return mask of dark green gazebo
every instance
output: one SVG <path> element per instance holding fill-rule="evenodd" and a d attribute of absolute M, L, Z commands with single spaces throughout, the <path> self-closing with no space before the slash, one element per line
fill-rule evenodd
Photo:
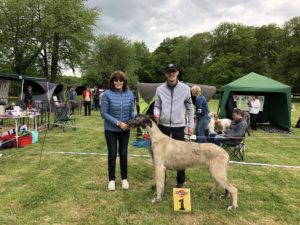
<path fill-rule="evenodd" d="M 269 122 L 270 124 L 278 126 L 285 129 L 289 130 L 291 126 L 291 87 L 272 79 L 253 72 L 252 72 L 222 87 L 220 97 L 218 114 L 220 118 L 225 118 L 226 116 L 225 106 L 230 93 L 233 92 L 238 95 L 257 95 L 264 96 L 264 102 L 263 111 L 259 113 L 259 122 L 265 123 Z"/>

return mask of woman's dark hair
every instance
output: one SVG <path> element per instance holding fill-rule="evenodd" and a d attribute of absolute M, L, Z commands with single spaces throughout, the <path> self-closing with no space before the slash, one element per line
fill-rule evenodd
<path fill-rule="evenodd" d="M 115 71 L 111 74 L 108 85 L 110 90 L 116 90 L 114 83 L 115 80 L 119 80 L 124 82 L 122 88 L 122 90 L 128 90 L 128 76 L 123 72 L 119 70 Z"/>

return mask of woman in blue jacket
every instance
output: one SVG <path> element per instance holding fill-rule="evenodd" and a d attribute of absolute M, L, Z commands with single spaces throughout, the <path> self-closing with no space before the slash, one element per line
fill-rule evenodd
<path fill-rule="evenodd" d="M 194 85 L 191 90 L 192 91 L 192 95 L 196 97 L 196 104 L 195 102 L 196 108 L 196 114 L 198 122 L 197 127 L 197 142 L 202 143 L 206 143 L 205 131 L 209 122 L 210 122 L 210 113 L 206 99 L 201 93 L 201 89 L 199 85 Z"/>
<path fill-rule="evenodd" d="M 134 97 L 132 92 L 128 88 L 128 78 L 126 74 L 121 71 L 116 71 L 111 74 L 109 81 L 109 89 L 104 92 L 102 97 L 101 104 L 101 114 L 104 120 L 105 135 L 108 151 L 108 173 L 109 179 L 108 188 L 111 192 L 115 190 L 115 174 L 117 151 L 119 152 L 120 162 L 120 167 L 122 183 L 122 189 L 128 189 L 129 185 L 127 179 L 127 159 L 128 145 L 130 134 L 130 130 L 128 129 L 127 122 L 131 119 L 135 117 L 134 108 Z"/>

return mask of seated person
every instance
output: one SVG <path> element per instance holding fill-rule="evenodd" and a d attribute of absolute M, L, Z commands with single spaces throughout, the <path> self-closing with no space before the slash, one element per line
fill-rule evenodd
<path fill-rule="evenodd" d="M 243 117 L 242 112 L 241 110 L 237 108 L 233 110 L 233 114 L 232 115 L 233 119 L 231 124 L 230 127 L 225 130 L 224 133 L 220 134 L 212 133 L 209 134 L 209 139 L 214 143 L 220 146 L 221 143 L 231 144 L 232 145 L 236 145 L 240 143 L 246 131 L 248 126 L 247 123 Z"/>

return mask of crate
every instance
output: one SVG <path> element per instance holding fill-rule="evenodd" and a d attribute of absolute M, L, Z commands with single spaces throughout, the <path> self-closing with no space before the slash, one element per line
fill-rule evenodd
<path fill-rule="evenodd" d="M 20 147 L 24 147 L 28 145 L 32 144 L 32 135 L 30 134 L 26 134 L 26 135 L 18 137 L 18 146 Z"/>
<path fill-rule="evenodd" d="M 1 144 L 0 147 L 5 149 L 6 148 L 11 148 L 17 145 L 16 144 L 15 134 L 8 134 L 6 135 L 5 135 L 1 137 L 0 136 L 0 140 Z"/>
<path fill-rule="evenodd" d="M 17 143 L 16 139 L 15 134 L 7 134 L 7 135 L 0 137 L 0 141 L 3 142 L 8 143 L 5 146 L 17 147 Z M 24 147 L 28 145 L 32 144 L 32 136 L 30 133 L 23 136 L 19 136 L 18 139 L 18 147 Z"/>

